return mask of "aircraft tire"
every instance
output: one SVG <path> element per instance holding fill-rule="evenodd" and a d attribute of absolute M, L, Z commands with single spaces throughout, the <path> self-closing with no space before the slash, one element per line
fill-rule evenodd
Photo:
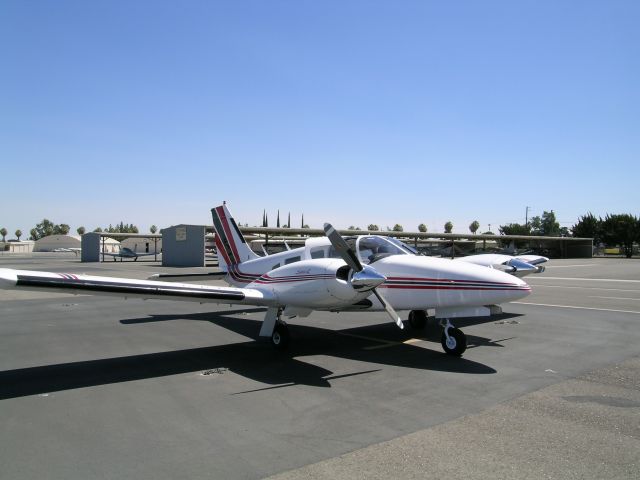
<path fill-rule="evenodd" d="M 449 337 L 450 341 L 448 343 L 444 330 L 441 339 L 441 344 L 445 352 L 450 355 L 457 356 L 461 356 L 465 351 L 467 347 L 466 336 L 462 331 L 456 328 L 449 328 Z"/>
<path fill-rule="evenodd" d="M 427 312 L 423 310 L 414 310 L 409 313 L 409 323 L 412 328 L 417 330 L 424 329 L 427 323 Z"/>
<path fill-rule="evenodd" d="M 287 348 L 289 343 L 290 337 L 288 327 L 286 323 L 282 322 L 277 322 L 275 326 L 274 330 L 271 336 L 271 342 L 274 348 L 278 350 L 283 350 Z"/>

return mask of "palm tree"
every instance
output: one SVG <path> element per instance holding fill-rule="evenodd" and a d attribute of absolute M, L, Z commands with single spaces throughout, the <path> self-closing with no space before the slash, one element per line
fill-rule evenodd
<path fill-rule="evenodd" d="M 0 233 L 2 236 L 2 240 L 4 244 L 5 240 L 5 239 L 8 232 L 6 228 L 2 227 L 1 229 L 0 227 Z"/>
<path fill-rule="evenodd" d="M 83 226 L 79 226 L 77 230 L 78 235 L 83 236 L 86 231 L 85 227 Z"/>
<path fill-rule="evenodd" d="M 427 231 L 427 227 L 424 223 L 420 223 L 422 224 L 418 225 L 418 231 L 424 233 L 428 232 Z"/>
<path fill-rule="evenodd" d="M 150 233 L 155 234 L 157 231 L 157 226 L 153 225 L 151 225 L 150 229 Z"/>
<path fill-rule="evenodd" d="M 476 234 L 476 233 L 480 226 L 479 222 L 476 220 L 469 225 L 469 229 L 472 234 Z"/>
<path fill-rule="evenodd" d="M 447 221 L 449 222 L 446 222 L 444 227 L 445 229 L 445 233 L 451 233 L 453 228 L 453 225 L 451 221 Z"/>
<path fill-rule="evenodd" d="M 15 231 L 15 235 L 16 235 L 18 241 L 20 241 L 20 237 L 22 236 L 22 231 L 19 229 Z"/>

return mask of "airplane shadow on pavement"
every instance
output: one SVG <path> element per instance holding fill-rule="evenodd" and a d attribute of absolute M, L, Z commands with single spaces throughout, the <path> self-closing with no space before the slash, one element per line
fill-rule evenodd
<path fill-rule="evenodd" d="M 491 374 L 497 372 L 493 368 L 468 359 L 449 356 L 440 351 L 439 334 L 436 328 L 418 339 L 408 327 L 402 330 L 389 323 L 339 330 L 331 330 L 305 325 L 290 325 L 291 343 L 287 351 L 276 351 L 267 340 L 258 338 L 261 320 L 247 318 L 242 314 L 264 312 L 254 308 L 219 312 L 178 315 L 153 315 L 148 317 L 120 320 L 123 325 L 178 320 L 193 320 L 210 322 L 250 338 L 249 341 L 232 344 L 59 364 L 0 371 L 0 400 L 59 391 L 211 370 L 223 368 L 266 385 L 253 391 L 297 385 L 331 388 L 331 379 L 372 373 L 383 369 L 378 366 L 390 366 L 465 374 Z M 302 361 L 302 356 L 325 355 L 372 364 L 372 368 L 345 375 L 335 375 L 328 369 Z M 435 340 L 437 350 L 404 343 L 407 339 L 422 340 Z M 480 337 L 468 336 L 470 347 L 476 345 L 492 345 L 496 343 Z"/>

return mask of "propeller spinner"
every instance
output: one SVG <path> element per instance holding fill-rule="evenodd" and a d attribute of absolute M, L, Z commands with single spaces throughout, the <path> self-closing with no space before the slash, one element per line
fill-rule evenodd
<path fill-rule="evenodd" d="M 402 330 L 404 327 L 402 321 L 393 308 L 375 288 L 386 280 L 385 276 L 377 272 L 373 267 L 366 265 L 362 265 L 357 256 L 347 243 L 331 224 L 325 223 L 324 228 L 325 233 L 332 245 L 344 261 L 354 272 L 351 279 L 351 285 L 358 290 L 371 290 L 383 306 L 390 317 L 398 326 Z"/>

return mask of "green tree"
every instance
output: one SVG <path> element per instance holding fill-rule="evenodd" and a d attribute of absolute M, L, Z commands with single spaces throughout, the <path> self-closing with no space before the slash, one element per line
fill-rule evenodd
<path fill-rule="evenodd" d="M 451 221 L 449 221 L 444 224 L 445 233 L 451 233 L 453 228 L 453 224 Z"/>
<path fill-rule="evenodd" d="M 571 227 L 573 237 L 586 238 L 593 238 L 595 243 L 600 243 L 601 239 L 600 231 L 602 222 L 602 218 L 596 218 L 590 211 L 588 214 L 581 216 L 576 224 Z"/>
<path fill-rule="evenodd" d="M 510 224 L 499 226 L 499 231 L 501 235 L 522 235 L 526 236 L 531 235 L 531 227 L 528 225 L 519 224 L 515 223 L 510 223 Z"/>
<path fill-rule="evenodd" d="M 61 225 L 56 225 L 54 228 L 54 234 L 59 235 L 66 235 L 68 234 L 70 230 L 70 226 L 66 224 L 59 224 Z"/>
<path fill-rule="evenodd" d="M 82 236 L 83 235 L 85 234 L 86 230 L 84 226 L 80 226 L 77 230 L 78 235 Z"/>
<path fill-rule="evenodd" d="M 604 220 L 601 224 L 601 233 L 602 239 L 607 245 L 612 246 L 618 245 L 622 247 L 624 253 L 627 258 L 632 257 L 633 247 L 633 243 L 640 240 L 640 222 L 637 217 L 629 214 L 607 214 Z"/>
<path fill-rule="evenodd" d="M 22 236 L 23 232 L 19 229 L 15 231 L 15 235 L 18 241 L 20 241 L 20 237 Z"/>
<path fill-rule="evenodd" d="M 560 236 L 560 227 L 559 222 L 557 222 L 555 214 L 553 210 L 549 211 L 551 212 L 544 211 L 542 217 L 542 235 L 547 236 Z"/>
<path fill-rule="evenodd" d="M 531 231 L 533 235 L 546 236 L 560 236 L 560 226 L 556 219 L 554 211 L 544 211 L 542 217 L 538 216 L 532 217 L 530 224 L 531 224 Z"/>
<path fill-rule="evenodd" d="M 396 232 L 403 232 L 403 228 L 402 225 L 398 224 L 395 224 L 393 228 L 393 231 Z"/>
<path fill-rule="evenodd" d="M 56 227 L 56 225 L 47 219 L 43 219 L 40 223 L 36 225 L 34 229 L 31 230 L 31 236 L 34 241 L 47 236 L 53 235 Z"/>
<path fill-rule="evenodd" d="M 138 227 L 132 224 L 125 224 L 121 220 L 120 224 L 116 224 L 115 228 L 111 223 L 108 228 L 104 229 L 105 232 L 110 233 L 139 233 Z"/>
<path fill-rule="evenodd" d="M 380 229 L 378 225 L 374 224 L 369 224 L 368 226 L 368 230 L 371 231 L 379 231 Z"/>
<path fill-rule="evenodd" d="M 150 229 L 150 233 L 155 234 L 157 231 L 158 230 L 156 225 L 151 225 Z"/>
<path fill-rule="evenodd" d="M 104 230 L 100 227 L 98 227 L 92 232 L 97 233 L 102 233 L 103 231 Z"/>
<path fill-rule="evenodd" d="M 418 225 L 418 231 L 424 233 L 428 232 L 427 231 L 427 227 L 424 223 L 420 223 L 422 224 Z"/>
<path fill-rule="evenodd" d="M 469 225 L 469 229 L 472 234 L 476 234 L 476 233 L 480 226 L 479 222 L 476 220 Z"/>
<path fill-rule="evenodd" d="M 347 230 L 360 230 L 360 227 L 357 227 L 352 225 L 350 226 L 349 226 Z"/>
<path fill-rule="evenodd" d="M 1 227 L 3 228 L 0 228 L 0 235 L 2 235 L 2 241 L 4 244 L 6 236 L 8 232 L 8 231 L 5 227 Z"/>

